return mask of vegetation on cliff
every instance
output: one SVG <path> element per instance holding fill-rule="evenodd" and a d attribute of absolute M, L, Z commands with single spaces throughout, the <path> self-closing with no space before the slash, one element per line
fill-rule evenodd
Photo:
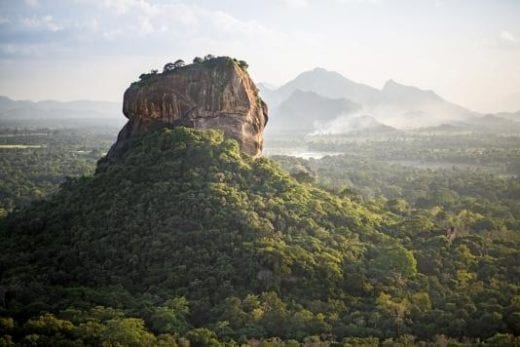
<path fill-rule="evenodd" d="M 235 64 L 245 71 L 246 71 L 249 66 L 245 60 L 241 60 L 227 56 L 219 56 L 217 57 L 209 54 L 204 57 L 205 58 L 197 57 L 194 58 L 192 64 L 188 64 L 186 65 L 184 60 L 178 59 L 174 62 L 169 62 L 164 65 L 163 69 L 162 74 L 167 74 L 174 73 L 184 68 L 187 69 L 189 68 L 200 67 L 200 66 L 208 68 L 214 67 L 218 65 L 228 65 Z M 139 76 L 139 81 L 134 82 L 135 84 L 140 85 L 144 84 L 147 82 L 152 81 L 154 77 L 161 75 L 157 69 L 153 69 L 148 73 L 144 73 Z"/>
<path fill-rule="evenodd" d="M 4 250 L 0 256 L 0 323 L 4 345 L 11 341 L 23 344 L 54 345 L 67 342 L 77 345 L 171 345 L 188 341 L 195 345 L 216 345 L 254 338 L 317 341 L 343 341 L 352 344 L 374 344 L 385 339 L 440 340 L 441 336 L 480 338 L 511 343 L 520 326 L 518 286 L 518 242 L 511 236 L 510 241 L 486 239 L 473 235 L 461 236 L 450 242 L 441 231 L 418 220 L 405 221 L 398 212 L 385 211 L 377 203 L 330 194 L 308 183 L 300 183 L 265 158 L 254 160 L 240 153 L 237 142 L 225 139 L 220 132 L 181 128 L 163 129 L 132 141 L 130 148 L 118 161 L 101 166 L 97 175 L 69 180 L 48 201 L 36 203 L 5 218 L 0 230 L 0 241 Z"/>

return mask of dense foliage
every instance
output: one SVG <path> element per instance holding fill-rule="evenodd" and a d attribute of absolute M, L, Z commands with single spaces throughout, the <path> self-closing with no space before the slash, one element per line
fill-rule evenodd
<path fill-rule="evenodd" d="M 107 131 L 80 129 L 59 130 L 46 128 L 36 129 L 16 129 L 2 128 L 0 132 L 0 216 L 4 215 L 15 207 L 26 206 L 33 200 L 43 198 L 56 190 L 66 177 L 73 177 L 93 174 L 97 160 L 105 152 L 114 139 L 114 134 Z"/>
<path fill-rule="evenodd" d="M 446 208 L 446 222 L 432 212 L 439 204 L 433 203 L 411 214 L 407 195 L 398 195 L 391 199 L 367 199 L 345 189 L 329 192 L 315 187 L 311 175 L 288 175 L 269 159 L 254 160 L 241 154 L 237 142 L 224 139 L 220 132 L 178 128 L 171 130 L 164 129 L 135 141 L 118 162 L 101 161 L 96 175 L 69 180 L 47 200 L 15 212 L 4 220 L 0 230 L 0 242 L 5 250 L 0 256 L 0 324 L 4 336 L 0 343 L 55 345 L 67 342 L 79 345 L 170 345 L 190 343 L 196 346 L 217 345 L 256 338 L 268 345 L 305 341 L 310 344 L 322 341 L 342 342 L 346 345 L 377 345 L 379 341 L 397 341 L 406 345 L 418 340 L 439 343 L 468 343 L 486 339 L 489 345 L 514 344 L 520 331 L 519 255 L 517 226 L 502 219 L 500 227 L 477 230 L 471 222 L 456 238 L 447 237 L 444 228 L 458 200 Z M 308 162 L 296 163 L 308 169 Z"/>

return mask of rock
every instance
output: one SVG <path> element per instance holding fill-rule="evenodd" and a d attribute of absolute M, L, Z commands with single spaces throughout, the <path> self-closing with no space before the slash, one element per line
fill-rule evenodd
<path fill-rule="evenodd" d="M 222 130 L 226 136 L 237 140 L 243 152 L 256 157 L 261 155 L 263 144 L 263 131 L 268 119 L 266 104 L 259 97 L 258 90 L 245 69 L 240 66 L 236 60 L 226 57 L 220 57 L 177 68 L 171 71 L 160 73 L 143 74 L 140 81 L 132 83 L 124 95 L 123 112 L 129 120 L 119 134 L 117 141 L 106 156 L 109 161 L 117 158 L 126 150 L 129 140 L 159 127 L 168 127 L 183 126 L 195 128 L 214 128 Z"/>

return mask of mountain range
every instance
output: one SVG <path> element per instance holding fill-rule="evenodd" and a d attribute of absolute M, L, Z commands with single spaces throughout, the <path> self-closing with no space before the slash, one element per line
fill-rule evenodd
<path fill-rule="evenodd" d="M 445 100 L 433 91 L 405 85 L 390 80 L 380 89 L 352 81 L 338 73 L 321 68 L 317 68 L 300 74 L 296 78 L 277 88 L 270 87 L 266 84 L 259 83 L 260 94 L 270 107 L 272 126 L 266 130 L 272 132 L 292 130 L 295 124 L 300 128 L 320 133 L 324 132 L 334 124 L 334 133 L 350 132 L 350 128 L 342 128 L 339 124 L 350 124 L 344 119 L 369 116 L 372 120 L 372 124 L 377 127 L 385 126 L 401 129 L 408 129 L 439 126 L 444 124 L 473 125 L 474 122 L 481 123 L 479 120 L 483 115 Z M 508 113 L 505 118 L 512 119 Z M 342 120 L 329 123 L 338 118 Z"/>
<path fill-rule="evenodd" d="M 270 115 L 266 135 L 290 132 L 325 134 L 330 130 L 336 134 L 361 130 L 351 128 L 352 124 L 364 124 L 371 130 L 395 128 L 401 129 L 429 128 L 444 125 L 451 125 L 464 128 L 480 127 L 485 123 L 487 127 L 491 121 L 495 119 L 494 129 L 507 129 L 507 124 L 501 121 L 505 119 L 513 121 L 515 130 L 520 118 L 520 112 L 502 112 L 494 114 L 495 118 L 482 119 L 485 115 L 473 111 L 446 100 L 433 91 L 405 85 L 392 80 L 387 81 L 381 89 L 352 81 L 338 73 L 321 68 L 316 68 L 300 74 L 292 80 L 279 87 L 264 83 L 257 84 L 261 97 L 269 105 Z M 111 125 L 118 127 L 123 124 L 124 118 L 121 114 L 121 104 L 114 102 L 85 100 L 65 102 L 49 100 L 36 102 L 30 101 L 17 101 L 0 95 L 0 122 L 7 126 L 52 127 L 102 126 Z"/>
<path fill-rule="evenodd" d="M 89 126 L 93 125 L 100 126 L 115 126 L 119 127 L 124 123 L 124 119 L 121 113 L 121 104 L 116 102 L 83 100 L 64 102 L 52 100 L 46 100 L 37 102 L 26 100 L 14 100 L 4 96 L 0 96 L 0 122 L 5 125 L 12 126 L 37 127 L 66 127 Z"/>

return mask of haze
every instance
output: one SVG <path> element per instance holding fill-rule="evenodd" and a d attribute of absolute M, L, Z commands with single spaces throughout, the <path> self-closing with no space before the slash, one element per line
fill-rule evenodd
<path fill-rule="evenodd" d="M 518 111 L 520 107 L 520 2 L 512 0 L 491 1 L 477 0 L 395 0 L 273 0 L 259 1 L 209 0 L 189 1 L 115 0 L 93 1 L 36 0 L 16 1 L 2 0 L 0 4 L 0 94 L 19 99 L 56 99 L 61 100 L 88 99 L 120 101 L 125 88 L 143 72 L 155 68 L 161 69 L 165 62 L 181 58 L 191 62 L 192 57 L 208 54 L 235 56 L 248 62 L 255 81 L 281 85 L 304 71 L 318 66 L 339 72 L 349 79 L 379 88 L 390 78 L 405 84 L 433 90 L 449 100 L 478 112 Z"/>

